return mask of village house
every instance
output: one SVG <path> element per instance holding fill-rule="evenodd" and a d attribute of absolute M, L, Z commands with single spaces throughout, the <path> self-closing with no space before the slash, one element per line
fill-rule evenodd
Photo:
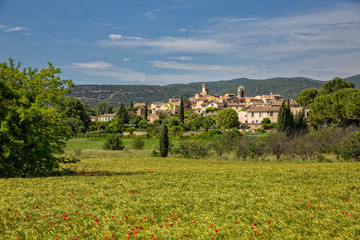
<path fill-rule="evenodd" d="M 116 113 L 114 113 L 108 114 L 110 113 L 98 116 L 98 120 L 96 121 L 104 121 L 102 122 L 112 121 L 116 115 Z"/>

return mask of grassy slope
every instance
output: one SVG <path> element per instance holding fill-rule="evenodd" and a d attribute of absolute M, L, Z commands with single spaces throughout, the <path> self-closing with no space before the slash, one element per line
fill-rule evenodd
<path fill-rule="evenodd" d="M 128 153 L 98 150 L 102 145 L 100 140 L 88 139 L 84 142 L 74 139 L 68 149 L 83 149 L 82 162 L 77 165 L 78 170 L 87 170 L 77 176 L 25 179 L 0 179 L 0 239 L 56 239 L 88 238 L 103 239 L 107 236 L 111 239 L 135 239 L 135 235 L 139 239 L 186 239 L 282 239 L 358 239 L 360 235 L 360 167 L 358 163 L 335 163 L 331 164 L 307 163 L 246 162 L 234 161 L 198 160 L 171 158 L 153 158 L 145 157 L 152 147 L 135 153 L 132 149 Z M 96 171 L 106 171 L 108 175 L 95 174 Z M 94 151 L 92 157 L 86 156 L 90 151 Z"/>

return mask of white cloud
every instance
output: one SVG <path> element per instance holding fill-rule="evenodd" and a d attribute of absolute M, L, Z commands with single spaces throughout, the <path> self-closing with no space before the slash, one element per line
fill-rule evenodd
<path fill-rule="evenodd" d="M 108 37 L 109 38 L 112 40 L 118 40 L 122 38 L 122 35 L 118 34 L 109 34 Z"/>
<path fill-rule="evenodd" d="M 153 66 L 166 69 L 182 70 L 197 71 L 214 71 L 226 73 L 232 72 L 230 73 L 243 73 L 248 70 L 249 70 L 249 68 L 242 66 L 234 66 L 216 65 L 196 64 L 192 64 L 184 63 L 173 61 L 168 62 L 162 61 L 154 61 L 152 62 Z"/>
<path fill-rule="evenodd" d="M 179 57 L 170 57 L 167 59 L 177 60 L 186 61 L 190 61 L 194 60 L 194 57 L 186 56 L 181 56 Z"/>
<path fill-rule="evenodd" d="M 0 25 L 0 29 L 5 29 L 10 27 L 6 25 Z"/>
<path fill-rule="evenodd" d="M 186 52 L 209 53 L 218 53 L 231 52 L 234 47 L 231 43 L 222 42 L 218 40 L 212 39 L 190 38 L 164 37 L 157 39 L 153 40 L 149 39 L 136 39 L 117 41 L 112 41 L 104 40 L 99 43 L 102 45 L 108 47 L 149 47 L 165 53 L 176 52 Z"/>
<path fill-rule="evenodd" d="M 3 31 L 5 32 L 13 32 L 27 30 L 27 28 L 23 27 L 10 27 L 12 28 L 8 28 Z"/>
<path fill-rule="evenodd" d="M 124 57 L 126 58 L 122 58 L 123 61 L 127 62 L 131 60 L 130 58 Z"/>
<path fill-rule="evenodd" d="M 93 62 L 89 62 L 77 63 L 73 63 L 71 64 L 71 68 L 84 69 L 107 69 L 112 67 L 113 65 L 109 63 L 101 61 L 97 61 Z"/>

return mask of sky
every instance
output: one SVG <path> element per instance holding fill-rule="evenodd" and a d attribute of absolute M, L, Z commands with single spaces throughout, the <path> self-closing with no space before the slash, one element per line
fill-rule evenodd
<path fill-rule="evenodd" d="M 61 79 L 72 79 L 75 84 L 133 84 L 162 85 L 181 83 L 227 80 L 237 78 L 264 79 L 276 77 L 306 77 L 319 80 L 330 80 L 337 76 L 345 78 L 360 73 L 360 0 L 258 0 L 254 1 L 242 0 L 30 0 L 0 0 L 0 62 L 7 62 L 9 58 L 21 63 L 23 67 L 43 68 L 50 62 L 61 69 Z"/>

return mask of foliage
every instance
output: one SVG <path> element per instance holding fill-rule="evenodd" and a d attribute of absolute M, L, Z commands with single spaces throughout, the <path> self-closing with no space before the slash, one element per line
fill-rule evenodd
<path fill-rule="evenodd" d="M 318 90 L 317 90 L 313 88 L 309 88 L 304 90 L 295 98 L 296 102 L 300 104 L 300 105 L 304 107 L 308 107 L 313 103 L 315 98 L 319 95 Z"/>
<path fill-rule="evenodd" d="M 237 128 L 238 128 L 240 124 L 239 121 L 237 112 L 233 109 L 231 108 L 227 108 L 222 110 L 217 114 L 216 119 L 217 123 L 222 127 L 226 129 Z"/>
<path fill-rule="evenodd" d="M 281 155 L 285 153 L 287 141 L 286 133 L 284 132 L 269 132 L 266 136 L 266 140 L 265 138 L 266 143 L 266 147 L 268 152 L 275 155 L 278 161 L 280 159 Z"/>
<path fill-rule="evenodd" d="M 125 147 L 122 141 L 121 136 L 120 136 L 116 134 L 110 134 L 106 136 L 106 139 L 104 144 L 103 147 L 106 150 L 123 150 Z"/>
<path fill-rule="evenodd" d="M 166 125 L 164 124 L 160 133 L 159 145 L 160 155 L 162 157 L 167 157 L 169 150 L 169 142 L 168 129 Z"/>
<path fill-rule="evenodd" d="M 334 78 L 334 79 L 324 84 L 317 93 L 315 90 L 307 89 L 298 95 L 297 100 L 303 105 L 309 107 L 310 111 L 310 124 L 315 127 L 319 127 L 323 124 L 329 125 L 332 124 L 336 124 L 340 126 L 360 125 L 360 90 L 354 88 L 354 84 L 340 78 Z"/>
<path fill-rule="evenodd" d="M 84 122 L 77 118 L 71 117 L 70 117 L 64 120 L 64 122 L 65 126 L 73 133 L 84 133 L 86 130 L 84 123 Z"/>
<path fill-rule="evenodd" d="M 286 105 L 285 101 L 283 102 L 281 108 L 280 106 L 278 117 L 278 130 L 284 132 L 289 133 L 292 131 L 293 131 L 294 126 L 294 122 L 293 115 L 290 109 L 289 98 Z"/>
<path fill-rule="evenodd" d="M 179 115 L 181 123 L 184 123 L 185 116 L 184 112 L 184 108 L 183 97 L 182 95 L 180 99 L 180 104 Z"/>
<path fill-rule="evenodd" d="M 148 106 L 146 102 L 145 104 L 144 116 L 144 120 L 146 120 L 147 122 L 148 118 Z"/>
<path fill-rule="evenodd" d="M 116 115 L 113 120 L 109 123 L 106 129 L 107 132 L 114 133 L 122 133 L 125 129 L 123 125 L 123 122 L 118 115 Z"/>
<path fill-rule="evenodd" d="M 355 88 L 355 87 L 354 83 L 350 82 L 348 82 L 345 80 L 338 77 L 335 77 L 335 78 L 328 82 L 322 85 L 319 91 L 320 95 L 332 94 L 333 93 L 345 88 Z"/>
<path fill-rule="evenodd" d="M 102 115 L 109 113 L 113 113 L 113 106 L 104 101 L 101 102 L 97 104 L 96 112 L 97 116 Z"/>
<path fill-rule="evenodd" d="M 216 107 L 208 107 L 205 109 L 205 113 L 213 112 L 218 111 L 218 108 Z"/>
<path fill-rule="evenodd" d="M 186 140 L 184 140 L 179 143 L 179 147 L 173 149 L 172 152 L 175 154 L 179 155 L 184 158 L 192 158 L 197 159 L 206 157 L 209 153 L 211 149 L 212 145 L 211 144 L 207 144 L 203 142 L 197 141 L 191 140 L 193 141 Z"/>
<path fill-rule="evenodd" d="M 23 177 L 42 176 L 51 174 L 60 169 L 60 164 L 76 162 L 76 159 L 71 160 L 54 154 L 61 154 L 65 145 L 65 140 L 70 136 L 69 132 L 63 122 L 65 118 L 64 114 L 60 109 L 63 105 L 65 94 L 69 93 L 69 88 L 72 84 L 71 80 L 62 80 L 58 75 L 61 71 L 49 63 L 47 68 L 41 70 L 29 68 L 20 71 L 20 62 L 16 67 L 10 58 L 9 63 L 0 63 L 0 98 L 1 102 L 0 117 L 0 175 L 3 177 L 12 177 L 19 176 Z"/>
<path fill-rule="evenodd" d="M 119 122 L 121 125 L 128 124 L 130 120 L 130 116 L 128 112 L 123 103 L 121 103 L 121 104 L 118 111 L 116 116 L 119 118 Z"/>
<path fill-rule="evenodd" d="M 336 151 L 337 155 L 342 157 L 343 159 L 347 161 L 351 160 L 360 161 L 360 132 L 355 132 L 343 139 Z"/>
<path fill-rule="evenodd" d="M 63 110 L 65 115 L 70 118 L 76 118 L 82 121 L 86 129 L 88 128 L 91 122 L 90 117 L 85 108 L 83 104 L 76 98 L 67 98 L 64 103 L 64 107 L 63 105 L 62 109 Z"/>
<path fill-rule="evenodd" d="M 136 149 L 143 149 L 145 143 L 143 139 L 139 136 L 138 136 L 134 138 L 133 143 L 133 148 Z"/>
<path fill-rule="evenodd" d="M 216 136 L 214 141 L 212 143 L 212 148 L 220 157 L 225 153 L 230 152 L 233 148 L 233 143 L 234 139 L 230 132 L 224 132 L 223 134 L 219 135 Z"/>

